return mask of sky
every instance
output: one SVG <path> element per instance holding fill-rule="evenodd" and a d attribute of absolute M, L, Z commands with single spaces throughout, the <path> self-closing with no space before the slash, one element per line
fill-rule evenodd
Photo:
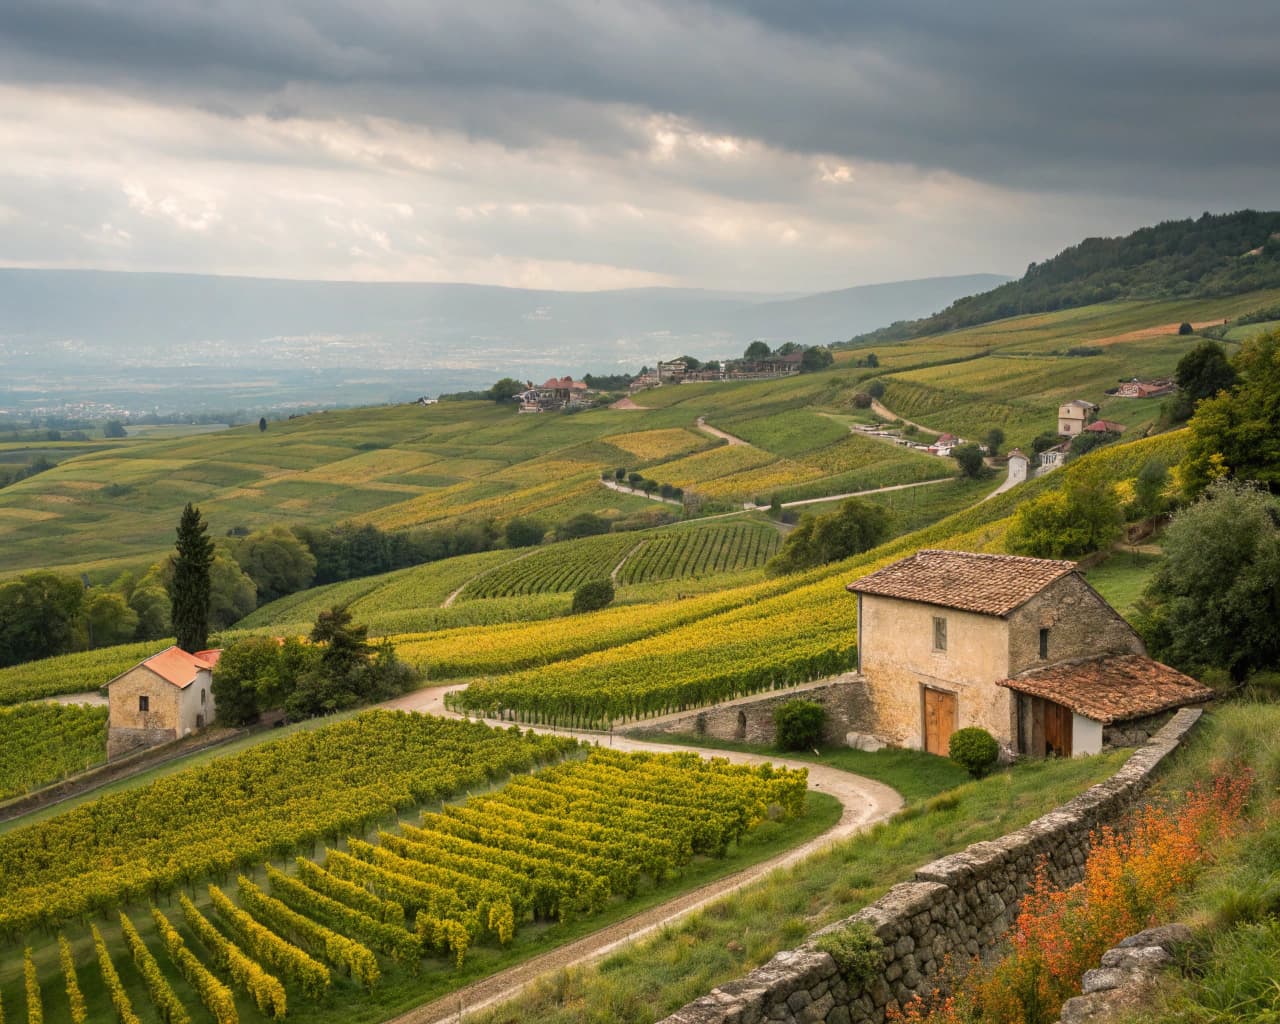
<path fill-rule="evenodd" d="M 798 293 L 938 275 L 989 272 L 1014 274 L 1084 238 L 1212 211 L 1280 208 L 1280 9 L 1273 0 L 1076 0 L 1071 4 L 1018 0 L 756 0 L 686 3 L 663 0 L 472 0 L 3 0 L 0 16 L 0 266 L 71 267 L 353 280 L 458 281 L 575 291 L 652 285 Z"/>

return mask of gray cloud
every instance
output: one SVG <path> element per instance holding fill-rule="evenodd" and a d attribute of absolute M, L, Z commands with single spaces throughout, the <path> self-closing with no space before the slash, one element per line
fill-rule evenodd
<path fill-rule="evenodd" d="M 1273 0 L 1239 0 L 1211 7 L 1182 0 L 1041 4 L 807 0 L 803 3 L 558 0 L 474 4 L 244 0 L 9 0 L 0 11 L 0 74 L 14 110 L 71 95 L 82 113 L 129 106 L 125 123 L 87 132 L 80 144 L 101 147 L 95 174 L 66 164 L 36 173 L 20 149 L 0 177 L 0 203 L 10 210 L 0 259 L 42 261 L 54 238 L 93 237 L 109 222 L 126 263 L 159 228 L 203 236 L 206 253 L 267 261 L 289 251 L 283 240 L 253 245 L 273 230 L 314 237 L 312 252 L 358 248 L 350 222 L 376 218 L 379 193 L 412 207 L 433 262 L 420 269 L 449 275 L 450 259 L 610 265 L 628 273 L 723 285 L 728 271 L 765 278 L 778 266 L 798 274 L 840 257 L 864 280 L 899 274 L 1014 269 L 1088 233 L 1114 233 L 1160 217 L 1277 203 L 1273 168 L 1280 155 L 1280 77 L 1274 70 L 1280 27 Z M 334 229 L 318 201 L 268 204 L 238 193 L 260 174 L 279 195 L 292 168 L 300 191 L 366 211 Z M 51 177 L 73 192 L 67 215 L 99 196 L 95 214 L 59 222 L 34 244 Z M 146 201 L 124 190 L 124 178 L 162 169 L 189 190 Z M 403 224 L 369 227 L 403 256 Z M 799 258 L 741 249 L 796 244 Z M 459 221 L 455 209 L 483 207 L 487 196 L 496 209 Z M 200 228 L 202 203 L 218 216 Z M 150 260 L 168 251 L 157 237 Z"/>
<path fill-rule="evenodd" d="M 1246 190 L 1280 153 L 1280 132 L 1272 112 L 1280 103 L 1274 55 L 1280 48 L 1280 21 L 1270 0 L 1240 0 L 1226 5 L 1156 2 L 1071 4 L 835 2 L 714 4 L 559 2 L 413 5 L 327 2 L 294 4 L 22 0 L 0 14 L 0 51 L 18 74 L 34 78 L 113 82 L 140 90 L 223 95 L 233 109 L 386 114 L 520 146 L 571 137 L 595 147 L 626 145 L 606 105 L 688 116 L 718 132 L 751 136 L 785 149 L 918 164 L 1017 186 L 1150 188 L 1195 189 L 1197 172 L 1231 173 Z"/>

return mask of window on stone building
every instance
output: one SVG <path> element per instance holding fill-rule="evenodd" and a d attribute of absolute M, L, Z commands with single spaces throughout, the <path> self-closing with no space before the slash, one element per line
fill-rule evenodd
<path fill-rule="evenodd" d="M 149 711 L 149 696 L 145 695 L 140 695 L 138 699 L 138 709 L 141 714 Z"/>
<path fill-rule="evenodd" d="M 945 617 L 935 616 L 933 619 L 933 651 L 946 651 L 947 647 L 947 621 Z"/>
<path fill-rule="evenodd" d="M 1048 658 L 1049 642 L 1049 628 L 1046 627 L 1039 630 L 1039 658 L 1043 660 Z"/>
<path fill-rule="evenodd" d="M 203 707 L 206 704 L 207 692 L 201 689 L 200 696 L 200 702 Z"/>

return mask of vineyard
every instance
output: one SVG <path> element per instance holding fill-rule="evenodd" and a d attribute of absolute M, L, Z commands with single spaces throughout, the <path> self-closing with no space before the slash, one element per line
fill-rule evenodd
<path fill-rule="evenodd" d="M 11 708 L 0 708 L 0 801 L 22 794 L 90 767 L 105 760 L 107 708 L 38 703 Z"/>
<path fill-rule="evenodd" d="M 13 937 L 37 927 L 51 928 L 93 912 L 103 913 L 123 903 L 167 893 L 207 875 L 218 876 L 369 825 L 381 817 L 552 760 L 577 745 L 573 740 L 490 729 L 482 725 L 387 711 L 374 711 L 312 731 L 299 733 L 130 790 L 109 794 L 52 818 L 0 835 L 0 936 Z"/>
<path fill-rule="evenodd" d="M 781 544 L 777 529 L 767 524 L 736 522 L 731 524 L 669 531 L 645 542 L 627 558 L 619 574 L 621 583 L 632 584 L 703 575 L 756 567 L 769 560 Z"/>
<path fill-rule="evenodd" d="M 478 578 L 462 591 L 461 598 L 465 600 L 572 591 L 584 582 L 608 577 L 618 562 L 639 542 L 633 534 L 608 534 L 584 539 L 571 544 L 554 545 L 531 556 L 503 566 Z"/>
<path fill-rule="evenodd" d="M 170 639 L 108 647 L 25 663 L 0 669 L 0 705 L 9 705 L 61 694 L 84 692 L 94 690 L 169 644 Z"/>
<path fill-rule="evenodd" d="M 585 920 L 680 878 L 694 861 L 715 862 L 767 819 L 794 819 L 806 813 L 806 770 L 740 766 L 687 754 L 630 754 L 597 748 L 585 759 L 514 777 L 500 789 L 377 832 L 374 843 L 355 838 L 313 860 L 298 856 L 289 872 L 268 864 L 257 879 L 240 870 L 233 882 L 180 893 L 171 908 L 108 915 L 119 927 L 91 923 L 87 935 L 65 936 L 22 958 L 22 995 L 31 1021 L 66 1007 L 73 1021 L 115 1018 L 125 1022 L 155 1019 L 181 1024 L 211 1020 L 219 1024 L 306 1017 L 327 1004 L 374 999 L 391 975 L 421 986 L 423 969 L 448 979 L 475 950 L 506 948 L 526 925 Z M 11 994 L 7 1009 L 18 1012 Z"/>
<path fill-rule="evenodd" d="M 434 679 L 510 672 L 535 665 L 544 665 L 605 648 L 614 647 L 735 608 L 768 593 L 780 592 L 788 586 L 784 580 L 721 591 L 677 601 L 615 606 L 596 612 L 539 621 L 446 630 L 430 633 L 401 635 L 393 638 L 398 654 Z"/>

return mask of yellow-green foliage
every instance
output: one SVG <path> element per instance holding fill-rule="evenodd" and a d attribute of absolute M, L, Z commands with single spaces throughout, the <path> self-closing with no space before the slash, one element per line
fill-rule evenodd
<path fill-rule="evenodd" d="M 647 462 L 659 459 L 667 459 L 708 446 L 711 442 L 711 438 L 680 428 L 668 428 L 606 436 L 604 440 L 639 460 Z"/>
<path fill-rule="evenodd" d="M 13 935 L 115 907 L 127 900 L 168 891 L 210 872 L 283 854 L 320 836 L 336 836 L 386 813 L 449 795 L 461 788 L 555 758 L 577 744 L 562 737 L 519 735 L 474 724 L 378 709 L 313 731 L 303 731 L 144 785 L 99 797 L 54 817 L 0 834 L 0 934 Z"/>
<path fill-rule="evenodd" d="M 640 538 L 633 534 L 622 533 L 585 538 L 572 543 L 552 545 L 529 556 L 506 564 L 478 578 L 464 589 L 461 596 L 465 600 L 543 593 L 567 592 L 590 580 L 606 578 L 625 555 L 640 543 Z"/>
<path fill-rule="evenodd" d="M 158 908 L 152 908 L 152 914 L 163 943 L 173 963 L 197 992 L 205 1006 L 213 1016 L 217 1024 L 238 1024 L 239 1018 L 232 992 L 210 972 L 187 947 L 182 937 Z"/>
<path fill-rule="evenodd" d="M 320 999 L 329 989 L 331 978 L 328 968 L 301 949 L 282 938 L 238 907 L 218 887 L 210 886 L 209 893 L 213 906 L 221 919 L 235 934 L 254 957 L 299 983 L 309 998 Z"/>
<path fill-rule="evenodd" d="M 367 947 L 332 930 L 291 909 L 279 900 L 265 893 L 249 879 L 242 875 L 238 879 L 237 891 L 241 901 L 249 912 L 274 930 L 294 935 L 316 954 L 321 955 L 332 965 L 339 968 L 367 989 L 372 990 L 379 982 L 381 974 L 376 958 Z"/>
<path fill-rule="evenodd" d="M 188 926 L 209 952 L 217 966 L 227 973 L 253 1000 L 258 1009 L 265 1015 L 277 1020 L 283 1019 L 287 1012 L 287 998 L 285 988 L 277 978 L 265 971 L 236 945 L 220 933 L 184 894 L 180 894 L 179 901 L 183 916 Z"/>
<path fill-rule="evenodd" d="M 135 966 L 147 987 L 150 998 L 162 1020 L 170 1024 L 188 1024 L 190 1016 L 150 951 L 127 915 L 121 912 L 119 916 L 124 941 L 132 956 Z"/>
<path fill-rule="evenodd" d="M 0 669 L 0 704 L 13 704 L 54 695 L 96 690 L 116 676 L 170 644 L 172 640 L 160 640 L 104 648 L 54 657 Z"/>
<path fill-rule="evenodd" d="M 32 950 L 28 947 L 24 952 L 23 962 L 24 982 L 27 1006 L 27 1018 L 28 1024 L 43 1024 L 43 1008 L 41 992 L 38 976 L 32 957 Z"/>
<path fill-rule="evenodd" d="M 855 558 L 788 579 L 786 589 L 776 593 L 759 585 L 721 592 L 720 599 L 732 606 L 683 623 L 673 618 L 665 626 L 653 625 L 644 637 L 624 643 L 610 643 L 590 653 L 473 681 L 466 690 L 448 696 L 454 706 L 500 714 L 526 721 L 597 725 L 708 704 L 735 696 L 839 672 L 855 663 L 856 603 L 845 591 L 845 584 L 921 547 L 950 547 L 963 550 L 1002 551 L 1011 516 L 1024 501 L 1059 490 L 1068 477 L 1061 471 L 1037 479 L 915 533 L 894 540 Z M 1174 462 L 1186 436 L 1184 432 L 1104 448 L 1080 460 L 1079 471 L 1108 482 L 1133 477 L 1150 458 Z M 628 609 L 619 608 L 608 621 L 610 629 L 623 629 Z"/>
<path fill-rule="evenodd" d="M 85 1024 L 87 1014 L 84 997 L 80 988 L 71 946 L 63 935 L 58 935 L 60 961 L 72 1024 Z"/>
<path fill-rule="evenodd" d="M 134 1011 L 130 999 L 125 991 L 112 961 L 105 942 L 96 924 L 91 924 L 91 931 L 102 977 L 120 1024 L 140 1024 L 140 1020 Z"/>
<path fill-rule="evenodd" d="M 0 801 L 31 790 L 92 766 L 105 760 L 107 708 L 39 703 L 0 709 Z"/>

